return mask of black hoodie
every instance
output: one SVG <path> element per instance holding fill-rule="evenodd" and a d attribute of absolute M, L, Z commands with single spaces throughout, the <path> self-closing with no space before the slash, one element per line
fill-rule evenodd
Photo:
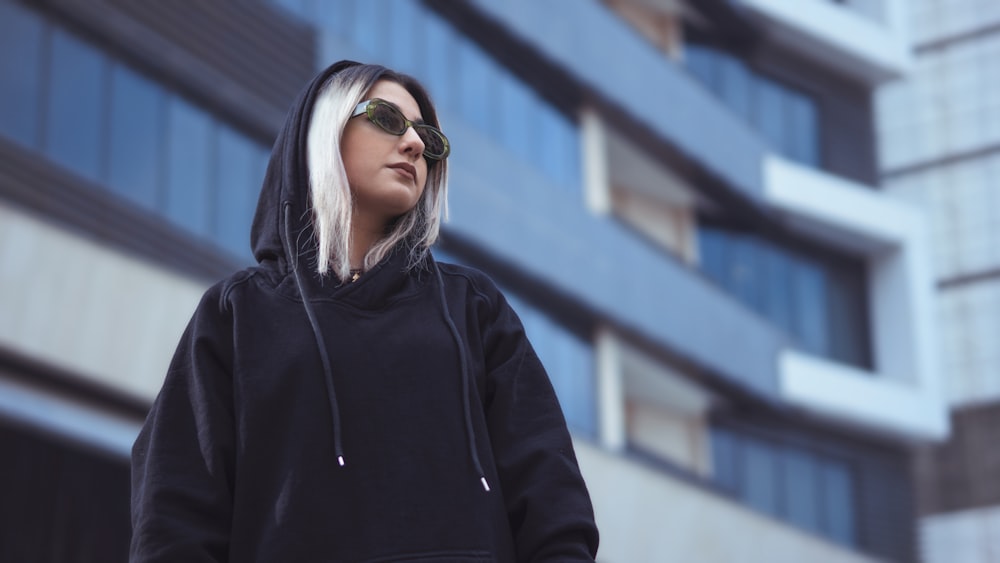
<path fill-rule="evenodd" d="M 408 271 L 405 244 L 354 283 L 341 284 L 310 271 L 305 144 L 308 122 L 319 87 L 338 65 L 321 72 L 298 98 L 274 147 L 253 225 L 252 246 L 259 263 L 208 289 L 181 339 L 163 385 L 132 451 L 132 561 L 335 562 L 593 561 L 598 543 L 592 508 L 553 389 L 514 312 L 491 281 L 476 270 L 436 262 L 430 257 Z"/>

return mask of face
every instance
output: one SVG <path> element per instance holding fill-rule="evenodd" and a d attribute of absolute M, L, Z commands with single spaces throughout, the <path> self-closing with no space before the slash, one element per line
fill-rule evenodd
<path fill-rule="evenodd" d="M 401 137 L 382 130 L 362 114 L 348 120 L 342 139 L 342 157 L 355 204 L 355 217 L 378 222 L 383 226 L 412 209 L 417 204 L 425 187 L 429 165 L 423 156 L 424 144 L 411 126 Z M 423 119 L 416 101 L 404 87 L 395 82 L 383 80 L 378 82 L 369 90 L 364 99 L 379 98 L 395 104 L 410 121 L 417 122 Z"/>

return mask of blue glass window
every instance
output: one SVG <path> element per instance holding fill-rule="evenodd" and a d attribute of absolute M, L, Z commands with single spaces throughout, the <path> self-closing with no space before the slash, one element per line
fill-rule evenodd
<path fill-rule="evenodd" d="M 731 109 L 743 118 L 749 120 L 752 114 L 753 92 L 753 77 L 744 64 L 735 58 L 724 58 L 718 62 L 718 87 L 721 97 Z"/>
<path fill-rule="evenodd" d="M 154 209 L 158 204 L 158 194 L 162 149 L 163 91 L 154 84 L 122 65 L 114 65 L 111 81 L 110 157 L 109 183 L 115 191 L 146 209 Z"/>
<path fill-rule="evenodd" d="M 852 477 L 846 464 L 840 463 L 829 463 L 822 467 L 820 477 L 821 481 L 823 516 L 822 520 L 824 533 L 836 542 L 846 545 L 857 545 L 855 529 L 854 504 L 854 495 Z"/>
<path fill-rule="evenodd" d="M 830 304 L 827 298 L 826 279 L 823 271 L 816 265 L 803 261 L 797 261 L 792 268 L 792 282 L 795 316 L 795 335 L 800 346 L 805 350 L 818 355 L 829 356 L 828 311 Z"/>
<path fill-rule="evenodd" d="M 818 166 L 820 162 L 818 119 L 816 104 L 813 100 L 804 96 L 789 96 L 786 102 L 786 107 L 789 126 L 788 143 L 789 156 L 793 159 L 809 165 Z"/>
<path fill-rule="evenodd" d="M 0 47 L 0 90 L 5 100 L 0 112 L 0 132 L 31 145 L 56 163 L 141 208 L 163 216 L 192 234 L 218 239 L 219 245 L 238 255 L 247 256 L 246 243 L 268 153 L 260 143 L 228 126 L 221 134 L 217 120 L 167 88 L 151 80 L 55 23 L 9 2 L 0 2 L 0 33 Z M 8 110 L 17 110 L 18 116 L 8 116 Z M 41 131 L 35 130 L 35 123 L 44 124 Z"/>
<path fill-rule="evenodd" d="M 428 14 L 423 20 L 422 35 L 425 42 L 424 46 L 426 71 L 426 87 L 430 90 L 438 108 L 448 107 L 451 111 L 455 111 L 456 92 L 457 88 L 455 73 L 457 62 L 455 55 L 458 44 L 458 39 L 453 28 L 436 17 Z"/>
<path fill-rule="evenodd" d="M 752 123 L 766 140 L 770 142 L 771 146 L 783 154 L 787 154 L 787 145 L 785 137 L 787 126 L 785 116 L 786 98 L 784 89 L 772 81 L 758 78 L 755 93 L 755 107 L 751 115 Z"/>
<path fill-rule="evenodd" d="M 821 491 L 817 476 L 817 464 L 815 459 L 801 451 L 791 450 L 786 450 L 782 458 L 781 483 L 782 487 L 783 517 L 810 531 L 821 532 L 820 523 L 822 516 L 819 501 Z"/>
<path fill-rule="evenodd" d="M 418 11 L 411 0 L 396 0 L 384 15 L 383 25 L 388 28 L 384 35 L 384 41 L 388 42 L 387 49 L 390 63 L 393 68 L 399 71 L 415 75 L 420 74 L 422 70 L 421 66 L 424 58 L 421 47 L 422 40 L 418 39 L 417 34 L 423 32 L 424 17 L 422 12 Z"/>
<path fill-rule="evenodd" d="M 215 128 L 210 116 L 180 98 L 172 98 L 168 107 L 165 214 L 175 223 L 198 235 L 210 235 L 215 204 L 210 199 L 210 183 L 214 174 L 215 150 Z"/>
<path fill-rule="evenodd" d="M 691 75 L 716 95 L 736 114 L 747 121 L 775 151 L 795 161 L 812 166 L 820 166 L 820 129 L 816 102 L 806 94 L 756 72 L 739 59 L 721 50 L 704 45 L 688 44 L 685 50 L 685 64 Z"/>
<path fill-rule="evenodd" d="M 712 428 L 713 479 L 720 488 L 757 510 L 847 546 L 855 547 L 854 523 L 855 519 L 854 480 L 848 464 L 844 461 L 829 454 L 789 443 L 780 442 L 734 428 Z"/>
<path fill-rule="evenodd" d="M 740 495 L 745 503 L 766 514 L 779 515 L 778 480 L 778 458 L 773 450 L 766 445 L 755 441 L 744 440 L 742 444 L 742 455 L 741 464 L 737 466 L 740 471 Z"/>
<path fill-rule="evenodd" d="M 2 2 L 0 6 L 0 101 L 0 132 L 29 147 L 37 147 L 39 142 L 38 127 L 40 93 L 42 89 L 41 83 L 43 26 L 39 17 L 14 3 Z"/>
<path fill-rule="evenodd" d="M 462 40 L 458 55 L 458 67 L 456 71 L 458 78 L 459 101 L 458 105 L 462 118 L 480 130 L 492 136 L 498 129 L 495 118 L 497 104 L 492 98 L 498 87 L 498 70 L 495 62 L 476 46 L 467 40 Z"/>
<path fill-rule="evenodd" d="M 384 0 L 366 0 L 357 2 L 349 2 L 352 6 L 352 25 L 349 31 L 352 40 L 366 51 L 377 58 L 383 55 L 382 49 L 386 33 L 383 28 L 384 16 L 389 10 Z"/>
<path fill-rule="evenodd" d="M 257 177 L 260 169 L 260 163 L 264 158 L 262 152 L 245 137 L 237 133 L 228 127 L 221 127 L 218 131 L 217 175 L 216 228 L 216 237 L 226 249 L 237 255 L 248 256 L 249 250 L 249 235 L 261 179 Z"/>
<path fill-rule="evenodd" d="M 307 8 L 301 11 L 305 20 L 312 22 L 326 30 L 330 30 L 342 36 L 350 36 L 354 25 L 353 16 L 355 2 L 341 2 L 315 1 L 314 9 Z M 312 17 L 312 10 L 315 10 L 315 18 Z"/>
<path fill-rule="evenodd" d="M 98 182 L 102 179 L 105 111 L 107 95 L 105 74 L 108 63 L 103 55 L 87 44 L 61 30 L 55 30 L 51 43 L 52 55 L 49 78 L 49 88 L 45 140 L 45 152 L 54 160 L 86 178 Z"/>
<path fill-rule="evenodd" d="M 538 122 L 535 118 L 536 109 L 539 105 L 531 91 L 519 81 L 509 79 L 500 81 L 498 110 L 501 116 L 500 123 L 500 139 L 512 152 L 522 159 L 528 161 L 535 160 L 537 153 L 536 141 L 537 137 L 533 130 L 533 125 Z"/>
<path fill-rule="evenodd" d="M 550 177 L 556 180 L 559 185 L 573 191 L 578 191 L 582 185 L 579 136 L 578 131 L 574 125 L 552 108 L 544 108 L 537 111 L 536 116 L 539 140 L 535 163 Z"/>
<path fill-rule="evenodd" d="M 810 353 L 864 368 L 870 367 L 866 310 L 867 306 L 863 261 L 820 259 L 751 234 L 715 226 L 701 225 L 698 236 L 701 270 L 705 275 L 738 300 L 767 319 L 790 337 L 790 341 L 799 348 Z"/>

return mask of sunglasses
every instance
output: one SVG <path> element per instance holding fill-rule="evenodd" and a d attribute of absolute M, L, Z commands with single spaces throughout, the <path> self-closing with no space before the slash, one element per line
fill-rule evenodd
<path fill-rule="evenodd" d="M 402 136 L 410 126 L 415 130 L 424 145 L 423 155 L 428 159 L 441 160 L 447 157 L 450 152 L 450 145 L 448 139 L 439 129 L 426 124 L 410 122 L 396 106 L 382 99 L 374 98 L 362 102 L 357 105 L 351 117 L 355 117 L 364 113 L 372 123 L 390 134 Z"/>

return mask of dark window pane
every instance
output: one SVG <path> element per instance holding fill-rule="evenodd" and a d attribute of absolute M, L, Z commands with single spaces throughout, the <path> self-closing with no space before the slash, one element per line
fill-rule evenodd
<path fill-rule="evenodd" d="M 43 35 L 43 22 L 34 13 L 14 3 L 0 2 L 0 101 L 0 132 L 29 147 L 38 147 L 39 100 L 42 96 L 41 87 L 41 54 Z"/>
<path fill-rule="evenodd" d="M 720 95 L 727 106 L 744 119 L 750 120 L 752 99 L 751 92 L 752 77 L 743 63 L 733 57 L 725 57 L 720 60 L 718 70 Z"/>
<path fill-rule="evenodd" d="M 763 310 L 762 303 L 762 289 L 760 281 L 761 272 L 758 263 L 758 250 L 760 245 L 751 237 L 743 236 L 738 236 L 729 241 L 729 273 L 727 285 L 737 298 L 752 309 L 759 312 Z"/>
<path fill-rule="evenodd" d="M 536 111 L 538 138 L 538 148 L 532 160 L 550 177 L 569 190 L 576 192 L 582 188 L 579 137 L 577 128 L 553 108 L 546 106 L 544 110 Z"/>
<path fill-rule="evenodd" d="M 712 50 L 693 45 L 688 45 L 685 50 L 685 61 L 687 68 L 689 68 L 694 76 L 711 90 L 717 92 L 719 91 L 719 81 L 717 77 L 718 55 Z"/>
<path fill-rule="evenodd" d="M 168 105 L 166 187 L 165 212 L 170 219 L 195 234 L 206 235 L 210 233 L 213 208 L 209 188 L 213 173 L 215 157 L 214 148 L 214 124 L 206 113 L 178 98 L 172 98 Z"/>
<path fill-rule="evenodd" d="M 754 440 L 744 440 L 742 444 L 743 458 L 743 465 L 741 473 L 742 495 L 745 502 L 749 505 L 765 513 L 773 515 L 779 515 L 778 493 L 777 487 L 778 473 L 777 461 L 773 447 Z"/>
<path fill-rule="evenodd" d="M 846 466 L 839 464 L 829 464 L 822 470 L 822 480 L 824 515 L 823 523 L 824 534 L 840 544 L 856 546 L 856 539 L 853 506 L 854 502 L 852 477 Z"/>
<path fill-rule="evenodd" d="M 110 133 L 110 183 L 114 190 L 147 209 L 154 209 L 157 203 L 162 135 L 163 92 L 155 85 L 122 65 L 116 65 L 112 72 L 112 87 Z"/>
<path fill-rule="evenodd" d="M 764 313 L 767 318 L 786 333 L 790 335 L 794 333 L 794 326 L 792 312 L 790 274 L 790 265 L 791 259 L 781 250 L 770 245 L 762 245 L 760 256 L 763 273 L 762 282 L 764 286 L 763 295 L 763 301 Z"/>
<path fill-rule="evenodd" d="M 784 453 L 782 477 L 784 509 L 784 517 L 802 528 L 816 532 L 820 532 L 819 487 L 816 463 L 807 453 L 791 450 Z"/>
<path fill-rule="evenodd" d="M 725 234 L 717 230 L 709 228 L 702 228 L 699 232 L 699 257 L 702 271 L 717 284 L 724 287 L 728 268 L 726 264 L 727 258 L 726 252 L 727 238 Z"/>
<path fill-rule="evenodd" d="M 104 105 L 107 94 L 105 76 L 106 61 L 103 56 L 89 45 L 58 29 L 53 35 L 45 143 L 45 153 L 64 166 L 89 179 L 96 181 L 101 181 L 104 132 Z"/>
<path fill-rule="evenodd" d="M 756 83 L 754 101 L 753 123 L 761 134 L 778 153 L 788 154 L 787 122 L 785 114 L 786 94 L 783 88 L 769 79 L 758 77 Z"/>
<path fill-rule="evenodd" d="M 793 264 L 792 273 L 793 293 L 795 297 L 795 318 L 796 328 L 795 333 L 801 347 L 806 351 L 823 356 L 828 356 L 829 347 L 826 280 L 822 271 L 818 266 L 802 261 Z"/>
<path fill-rule="evenodd" d="M 736 436 L 726 430 L 714 430 L 711 435 L 713 458 L 713 473 L 715 481 L 724 489 L 734 493 L 739 490 L 740 484 L 738 477 L 739 471 L 739 442 Z"/>
<path fill-rule="evenodd" d="M 249 236 L 254 209 L 260 186 L 260 179 L 256 177 L 260 167 L 261 151 L 245 137 L 227 127 L 220 127 L 218 134 L 218 149 L 216 219 L 215 233 L 221 245 L 235 254 L 243 256 L 249 255 Z"/>
<path fill-rule="evenodd" d="M 802 163 L 813 166 L 819 166 L 819 138 L 817 110 L 815 102 L 809 98 L 801 95 L 790 96 L 788 101 L 787 114 L 789 122 L 789 139 L 790 157 Z"/>
<path fill-rule="evenodd" d="M 500 138 L 504 145 L 514 154 L 527 161 L 534 161 L 537 157 L 537 151 L 533 142 L 537 140 L 537 135 L 533 134 L 532 125 L 537 122 L 534 116 L 549 109 L 540 104 L 534 103 L 530 90 L 519 81 L 510 76 L 505 76 L 500 82 L 498 107 L 500 130 Z"/>

